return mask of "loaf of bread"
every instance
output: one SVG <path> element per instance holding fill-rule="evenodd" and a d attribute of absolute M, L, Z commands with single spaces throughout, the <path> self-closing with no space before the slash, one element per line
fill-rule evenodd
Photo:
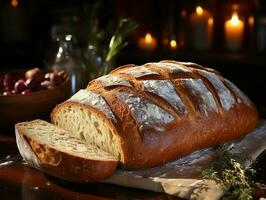
<path fill-rule="evenodd" d="M 69 181 L 80 182 L 92 182 L 104 179 L 112 174 L 115 170 L 118 162 L 114 156 L 94 146 L 90 146 L 83 140 L 74 137 L 66 131 L 59 128 L 49 123 L 42 120 L 35 120 L 30 122 L 24 122 L 16 124 L 15 126 L 17 145 L 21 155 L 27 162 L 31 166 L 53 176 Z"/>
<path fill-rule="evenodd" d="M 149 168 L 181 157 L 199 149 L 220 144 L 243 136 L 255 127 L 258 120 L 258 115 L 256 109 L 248 97 L 231 82 L 223 77 L 215 70 L 203 67 L 197 64 L 172 61 L 163 61 L 154 63 L 148 63 L 140 66 L 128 65 L 117 68 L 107 75 L 101 77 L 90 82 L 86 88 L 79 91 L 68 100 L 56 106 L 51 115 L 52 123 L 72 133 L 73 137 L 85 140 L 89 144 L 97 147 L 114 156 L 125 169 L 132 169 Z"/>

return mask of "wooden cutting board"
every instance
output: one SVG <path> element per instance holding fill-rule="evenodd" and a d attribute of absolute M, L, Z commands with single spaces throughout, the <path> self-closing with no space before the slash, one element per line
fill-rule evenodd
<path fill-rule="evenodd" d="M 115 174 L 108 179 L 103 181 L 104 182 L 122 186 L 138 188 L 157 192 L 161 192 L 187 199 L 196 199 L 213 200 L 221 198 L 224 193 L 216 184 L 215 182 L 211 181 L 201 180 L 201 174 L 202 170 L 209 166 L 217 157 L 217 151 L 212 148 L 208 148 L 192 153 L 192 154 L 177 160 L 154 168 L 143 170 L 133 171 L 117 170 Z M 247 155 L 251 159 L 242 164 L 248 167 L 266 148 L 266 120 L 261 120 L 257 128 L 240 140 L 231 142 L 224 144 L 225 148 L 227 148 L 230 153 Z"/>

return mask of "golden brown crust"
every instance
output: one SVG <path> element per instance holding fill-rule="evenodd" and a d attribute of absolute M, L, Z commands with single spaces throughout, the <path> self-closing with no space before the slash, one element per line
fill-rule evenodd
<path fill-rule="evenodd" d="M 256 109 L 248 107 L 243 104 L 238 105 L 229 111 L 222 114 L 211 113 L 208 117 L 204 117 L 197 115 L 181 118 L 178 122 L 169 125 L 169 127 L 162 133 L 156 133 L 153 131 L 147 131 L 143 134 L 139 133 L 139 128 L 125 105 L 124 105 L 117 99 L 107 100 L 109 102 L 116 102 L 115 106 L 110 103 L 111 107 L 116 111 L 115 114 L 120 117 L 121 126 L 122 128 L 117 131 L 121 138 L 124 158 L 122 162 L 124 168 L 129 169 L 149 168 L 183 156 L 199 149 L 221 144 L 227 141 L 239 138 L 253 129 L 257 122 L 257 114 Z M 114 98 L 115 95 L 110 95 L 109 98 Z"/>
<path fill-rule="evenodd" d="M 123 71 L 135 67 L 129 65 L 116 69 L 109 74 L 121 77 L 128 81 L 131 86 L 119 85 L 105 87 L 100 81 L 96 80 L 90 83 L 86 89 L 99 94 L 104 98 L 119 121 L 116 126 L 118 136 L 120 137 L 123 157 L 121 161 L 124 168 L 129 169 L 149 168 L 155 166 L 191 153 L 196 150 L 220 144 L 233 139 L 236 139 L 246 134 L 256 126 L 258 119 L 258 114 L 254 105 L 239 100 L 240 98 L 225 82 L 218 72 L 214 70 L 190 63 L 189 64 L 172 61 L 161 61 L 165 64 L 170 63 L 180 65 L 185 71 L 172 72 L 153 63 L 143 65 L 157 74 L 148 74 L 147 76 L 135 77 L 129 74 L 124 74 Z M 140 130 L 141 125 L 132 112 L 128 105 L 117 95 L 122 92 L 123 93 L 137 95 L 158 106 L 169 113 L 174 117 L 174 121 L 161 125 L 165 130 L 161 132 L 151 128 Z M 169 80 L 174 86 L 176 91 L 179 95 L 187 110 L 187 114 L 183 115 L 175 109 L 158 95 L 150 94 L 146 91 L 142 91 L 142 80 Z M 213 99 L 213 104 L 217 107 L 217 111 L 208 111 L 204 114 L 200 108 L 201 99 L 194 93 L 182 82 L 185 79 L 200 80 L 211 95 Z M 217 90 L 211 82 L 199 72 L 202 71 L 210 73 L 223 83 L 229 91 L 234 102 L 229 109 L 223 106 Z"/>

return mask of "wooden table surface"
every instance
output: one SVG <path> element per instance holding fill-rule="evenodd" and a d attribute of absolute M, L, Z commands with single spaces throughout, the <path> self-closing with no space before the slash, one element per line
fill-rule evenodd
<path fill-rule="evenodd" d="M 59 180 L 44 174 L 34 169 L 29 168 L 23 165 L 19 160 L 13 158 L 19 154 L 16 145 L 14 136 L 0 134 L 0 200 L 10 200 L 14 199 L 33 200 L 37 199 L 40 200 L 44 199 L 63 200 L 80 199 L 78 200 L 93 199 L 101 200 L 106 199 L 136 199 L 140 200 L 143 199 L 147 200 L 148 199 L 173 200 L 178 198 L 165 194 L 146 191 L 138 189 L 128 188 L 108 184 L 98 183 L 89 184 L 71 183 Z M 266 182 L 266 151 L 259 158 L 257 162 L 254 166 L 258 171 L 256 179 L 265 184 Z M 255 190 L 255 199 L 262 196 L 266 197 L 265 191 L 261 188 Z"/>

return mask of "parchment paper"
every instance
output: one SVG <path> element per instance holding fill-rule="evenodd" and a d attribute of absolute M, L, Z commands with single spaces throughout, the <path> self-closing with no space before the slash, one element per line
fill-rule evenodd
<path fill-rule="evenodd" d="M 213 200 L 221 198 L 224 193 L 215 182 L 203 180 L 200 179 L 202 170 L 209 166 L 217 157 L 216 152 L 213 148 L 208 148 L 193 153 L 190 155 L 169 163 L 154 168 L 143 170 L 133 171 L 117 170 L 115 174 L 102 182 L 108 183 L 154 191 L 157 192 L 162 192 L 179 197 L 187 199 L 196 199 Z M 266 148 L 266 120 L 261 120 L 257 128 L 240 140 L 231 142 L 224 144 L 230 153 L 247 155 L 251 159 L 242 164 L 246 166 L 250 165 Z"/>

